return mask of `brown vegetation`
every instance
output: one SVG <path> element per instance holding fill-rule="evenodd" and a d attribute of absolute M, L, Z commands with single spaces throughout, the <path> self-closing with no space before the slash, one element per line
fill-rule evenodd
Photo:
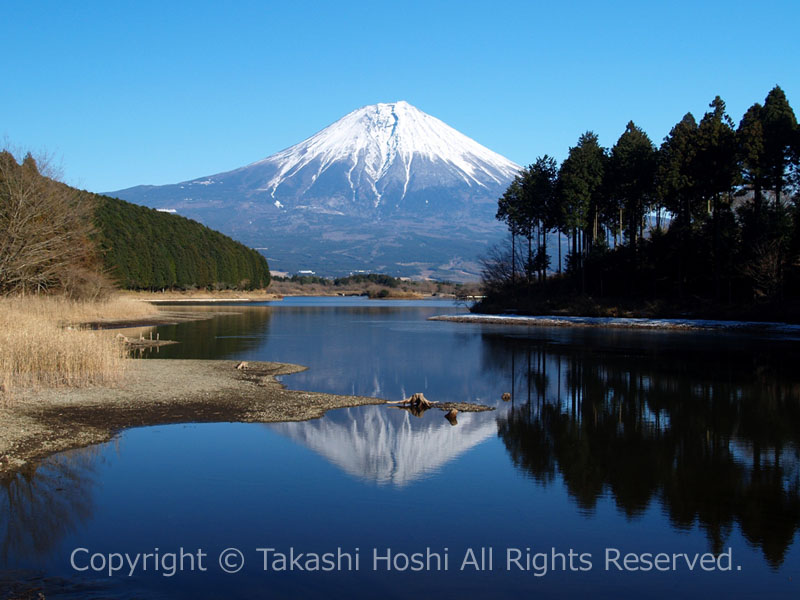
<path fill-rule="evenodd" d="M 155 303 L 181 301 L 201 302 L 214 301 L 266 301 L 279 300 L 283 297 L 274 291 L 271 286 L 267 289 L 246 290 L 224 289 L 216 290 L 200 289 L 152 291 L 138 290 L 128 290 L 120 291 L 119 296 Z"/>
<path fill-rule="evenodd" d="M 46 160 L 36 160 L 28 153 L 20 165 L 9 151 L 1 151 L 0 156 L 0 294 L 57 292 L 72 298 L 91 299 L 102 298 L 112 290 L 108 280 L 101 272 L 95 248 L 91 238 L 95 231 L 93 224 L 94 207 L 87 196 L 56 181 Z"/>
<path fill-rule="evenodd" d="M 129 299 L 114 297 L 102 302 L 77 301 L 62 297 L 19 295 L 0 299 L 0 397 L 6 402 L 17 389 L 32 387 L 83 386 L 100 384 L 112 385 L 118 382 L 124 373 L 125 363 L 125 347 L 110 331 L 92 331 L 82 327 L 81 323 L 106 319 L 124 319 L 143 318 L 157 313 L 157 309 L 149 304 Z"/>

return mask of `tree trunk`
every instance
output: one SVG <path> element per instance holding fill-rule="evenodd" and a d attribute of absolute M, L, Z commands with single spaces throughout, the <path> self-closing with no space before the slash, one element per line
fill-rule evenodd
<path fill-rule="evenodd" d="M 545 255 L 547 252 L 547 229 L 543 229 L 543 247 L 545 251 Z M 546 274 L 547 268 L 546 261 L 543 265 L 542 270 L 542 281 L 546 281 Z"/>
<path fill-rule="evenodd" d="M 512 255 L 512 287 L 516 282 L 516 266 L 515 243 L 515 235 L 512 229 L 511 235 Z"/>
<path fill-rule="evenodd" d="M 531 227 L 528 232 L 527 238 L 528 242 L 528 256 L 526 266 L 526 281 L 530 287 L 531 281 L 531 275 L 533 263 L 532 256 L 532 245 L 533 231 L 533 227 Z"/>
<path fill-rule="evenodd" d="M 558 257 L 558 272 L 560 276 L 562 269 L 562 232 L 558 229 L 558 246 L 559 250 Z"/>

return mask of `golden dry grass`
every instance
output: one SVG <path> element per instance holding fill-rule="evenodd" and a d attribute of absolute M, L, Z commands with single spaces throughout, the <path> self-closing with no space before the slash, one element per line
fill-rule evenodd
<path fill-rule="evenodd" d="M 36 296 L 0 297 L 0 398 L 9 399 L 15 390 L 32 387 L 82 386 L 116 383 L 124 374 L 125 350 L 112 332 L 86 330 L 79 323 L 112 319 L 130 319 L 152 315 L 157 309 L 148 304 L 129 299 L 114 298 L 101 302 L 79 302 L 57 297 Z"/>
<path fill-rule="evenodd" d="M 141 291 L 134 291 L 128 290 L 119 292 L 120 297 L 145 301 L 192 300 L 196 300 L 213 299 L 217 300 L 232 299 L 240 299 L 244 298 L 258 300 L 267 300 L 274 299 L 279 296 L 271 287 L 268 289 L 248 290 L 209 290 L 205 289 L 187 290 L 167 290 L 163 292 Z"/>
<path fill-rule="evenodd" d="M 140 301 L 130 297 L 119 295 L 115 295 L 104 301 L 77 301 L 59 296 L 19 296 L 0 298 L 0 309 L 7 307 L 17 310 L 22 310 L 30 316 L 45 320 L 55 321 L 63 325 L 77 325 L 90 322 L 136 319 L 151 316 L 158 313 L 158 309 L 149 303 Z"/>

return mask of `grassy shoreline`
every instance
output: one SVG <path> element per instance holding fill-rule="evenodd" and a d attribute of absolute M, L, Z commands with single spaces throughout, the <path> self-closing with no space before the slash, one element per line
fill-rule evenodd
<path fill-rule="evenodd" d="M 117 294 L 104 301 L 75 301 L 56 296 L 20 296 L 0 297 L 0 407 L 13 402 L 18 393 L 28 389 L 81 387 L 101 385 L 113 385 L 122 380 L 128 363 L 127 355 L 130 348 L 116 329 L 146 327 L 210 318 L 214 315 L 160 309 L 153 304 L 121 294 Z"/>
<path fill-rule="evenodd" d="M 80 302 L 52 296 L 15 296 L 0 298 L 0 404 L 7 403 L 16 390 L 34 387 L 75 387 L 114 383 L 123 376 L 125 367 L 125 348 L 113 334 L 95 331 L 83 324 L 88 322 L 118 319 L 132 320 L 152 318 L 159 312 L 155 307 L 119 297 L 100 302 Z"/>

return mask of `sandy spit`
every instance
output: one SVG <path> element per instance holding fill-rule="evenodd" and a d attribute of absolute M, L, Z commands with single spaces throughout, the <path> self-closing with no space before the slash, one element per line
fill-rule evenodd
<path fill-rule="evenodd" d="M 133 427 L 186 422 L 260 422 L 301 421 L 320 417 L 329 409 L 384 403 L 381 399 L 288 390 L 274 377 L 306 370 L 298 365 L 250 361 L 246 370 L 236 370 L 237 361 L 189 360 L 138 360 L 130 359 L 123 382 L 114 388 L 105 387 L 61 389 L 44 389 L 20 392 L 0 406 L 0 476 L 22 469 L 53 453 L 108 441 L 120 430 Z"/>
<path fill-rule="evenodd" d="M 119 431 L 127 428 L 176 423 L 225 422 L 265 423 L 309 420 L 322 417 L 328 409 L 385 404 L 385 399 L 288 390 L 275 377 L 304 371 L 307 367 L 291 364 L 267 362 L 248 362 L 243 370 L 236 369 L 240 361 L 128 359 L 123 382 L 115 387 L 100 387 L 22 390 L 0 405 L 0 478 L 26 468 L 33 468 L 37 461 L 53 453 L 109 441 Z M 456 409 L 462 412 L 478 412 L 493 409 L 479 404 L 447 402 L 434 405 L 440 410 Z"/>

